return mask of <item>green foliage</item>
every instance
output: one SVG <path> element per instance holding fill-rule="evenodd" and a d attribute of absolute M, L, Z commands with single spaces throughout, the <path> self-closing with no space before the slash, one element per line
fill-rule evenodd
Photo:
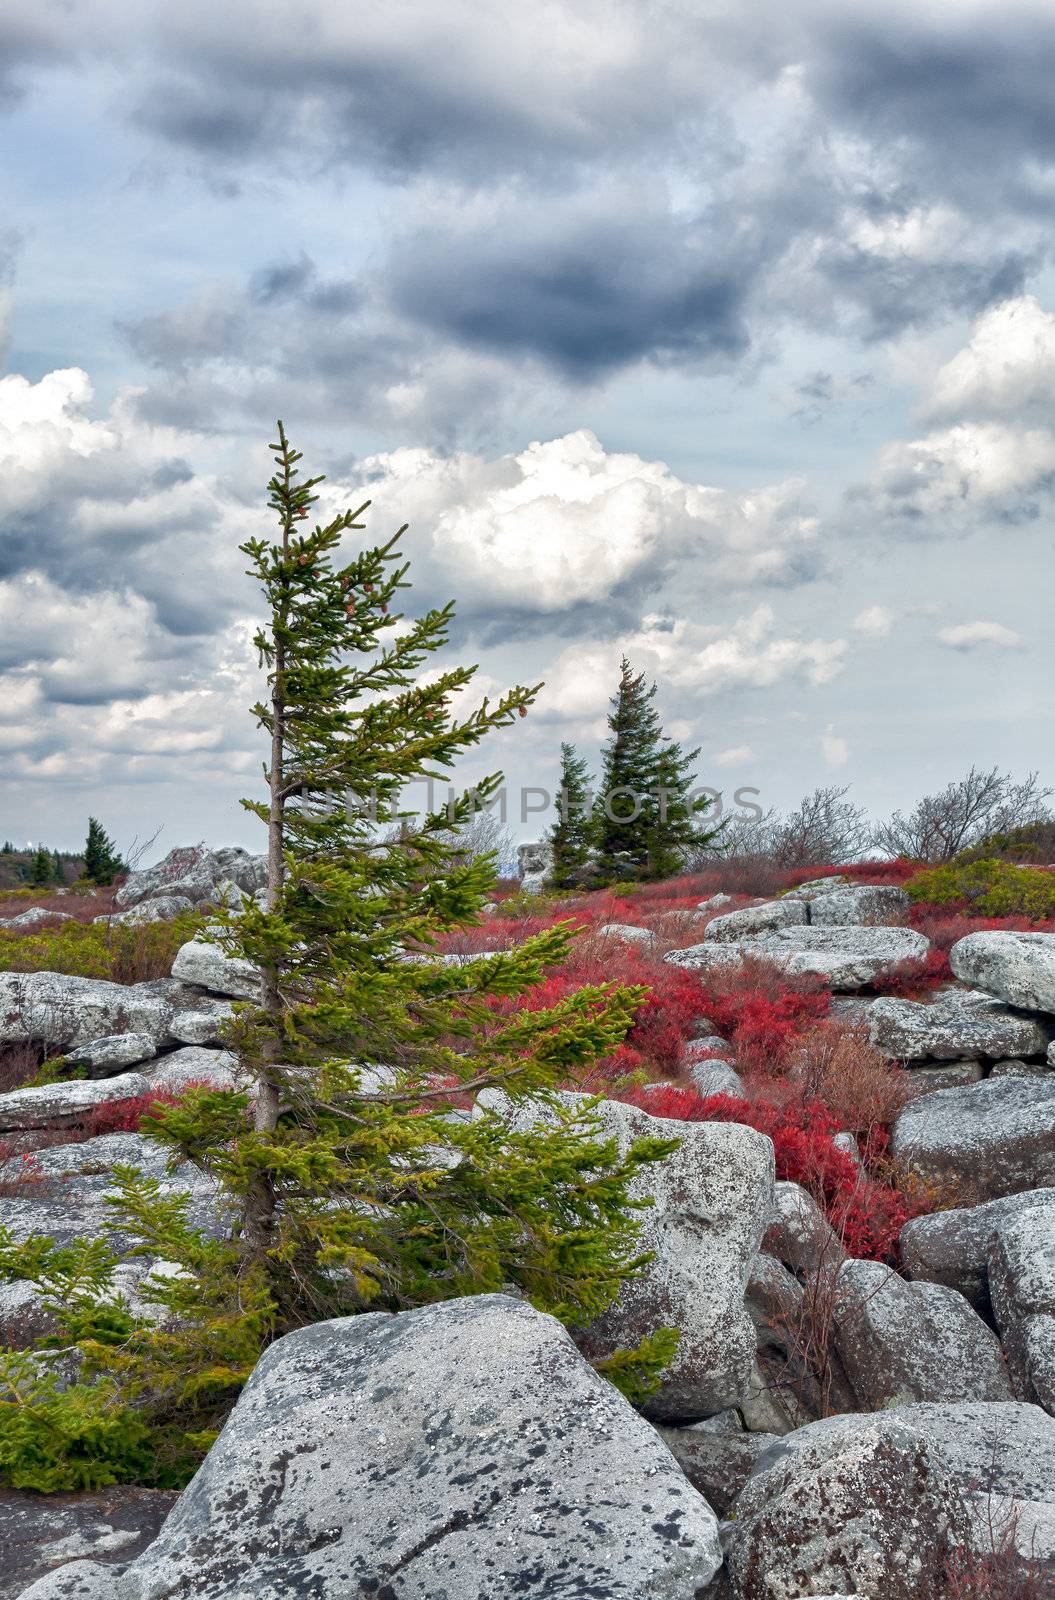
<path fill-rule="evenodd" d="M 168 921 L 138 924 L 65 922 L 57 925 L 46 925 L 26 931 L 0 929 L 0 971 L 25 972 L 52 971 L 69 975 L 130 983 L 168 976 L 177 950 L 198 931 L 202 920 L 188 913 Z"/>
<path fill-rule="evenodd" d="M 51 882 L 54 870 L 54 864 L 50 853 L 45 846 L 41 845 L 34 855 L 30 869 L 30 882 L 34 885 L 46 885 Z"/>
<path fill-rule="evenodd" d="M 587 871 L 594 828 L 590 804 L 590 780 L 586 762 L 576 752 L 572 743 L 562 743 L 559 794 L 557 805 L 558 820 L 551 828 L 552 866 L 549 882 L 554 889 L 566 889 L 582 884 Z"/>
<path fill-rule="evenodd" d="M 663 1372 L 670 1364 L 677 1350 L 679 1337 L 677 1329 L 663 1328 L 642 1339 L 634 1350 L 622 1350 L 596 1363 L 596 1369 L 609 1379 L 632 1404 L 641 1404 L 659 1388 Z"/>
<path fill-rule="evenodd" d="M 87 1070 L 85 1066 L 71 1067 L 64 1056 L 58 1055 L 44 1060 L 37 1071 L 25 1081 L 22 1087 L 40 1087 L 87 1077 Z"/>
<path fill-rule="evenodd" d="M 116 1386 L 110 1381 L 64 1383 L 61 1372 L 35 1352 L 7 1352 L 0 1354 L 0 1480 L 14 1488 L 47 1493 L 99 1489 L 121 1481 L 151 1482 L 155 1460 L 150 1425 L 144 1416 L 121 1404 Z"/>
<path fill-rule="evenodd" d="M 90 816 L 84 856 L 84 875 L 96 884 L 105 885 L 111 883 L 116 873 L 122 869 L 124 864 L 114 844 L 96 818 Z"/>
<path fill-rule="evenodd" d="M 611 736 L 603 751 L 603 775 L 594 815 L 598 876 L 603 880 L 658 880 L 678 872 L 683 866 L 685 851 L 714 842 L 721 830 L 700 828 L 698 820 L 709 804 L 705 796 L 692 797 L 693 779 L 691 769 L 699 750 L 684 752 L 678 742 L 665 737 L 653 703 L 657 685 L 647 686 L 643 673 L 634 674 L 625 656 L 621 663 L 621 676 L 608 721 Z"/>
<path fill-rule="evenodd" d="M 267 802 L 242 802 L 269 826 L 269 904 L 219 911 L 204 935 L 262 971 L 262 1002 L 239 1004 L 225 1040 L 238 1055 L 245 1089 L 198 1089 L 148 1115 L 142 1130 L 167 1150 L 173 1170 L 186 1159 L 219 1183 L 231 1231 L 215 1240 L 191 1227 L 189 1199 L 129 1170 L 119 1170 L 113 1217 L 133 1253 L 173 1265 L 138 1289 L 156 1315 L 137 1319 L 114 1293 L 114 1261 L 103 1248 L 64 1252 L 42 1240 L 20 1247 L 0 1235 L 0 1271 L 35 1282 L 104 1400 L 47 1391 L 12 1404 L 91 1437 L 93 1471 L 175 1482 L 206 1448 L 265 1345 L 283 1333 L 323 1317 L 402 1308 L 511 1286 L 573 1327 L 590 1323 L 643 1267 L 633 1186 L 644 1165 L 666 1157 L 677 1142 L 644 1137 L 621 1154 L 588 1100 L 566 1105 L 554 1091 L 620 1046 L 646 990 L 599 983 L 541 1009 L 511 1007 L 568 956 L 571 925 L 552 927 L 509 952 L 449 965 L 433 953 L 438 936 L 476 924 L 494 880 L 493 860 L 459 850 L 456 828 L 499 788 L 497 773 L 463 796 L 449 809 L 420 818 L 399 810 L 408 783 L 445 778 L 457 759 L 528 708 L 537 690 L 522 687 L 460 716 L 453 709 L 476 669 L 452 668 L 422 678 L 422 667 L 446 641 L 451 605 L 409 622 L 389 614 L 406 579 L 394 539 L 341 558 L 343 536 L 362 526 L 355 511 L 306 528 L 318 478 L 297 485 L 296 460 L 281 428 L 269 500 L 279 519 L 276 540 L 251 539 L 242 547 L 267 599 L 268 621 L 255 637 L 270 693 L 253 711 L 271 739 Z M 484 1088 L 548 1103 L 548 1118 L 512 1119 L 467 1105 Z M 631 1387 L 645 1383 L 670 1344 L 662 1342 L 614 1358 L 613 1376 Z M 36 1487 L 51 1486 L 51 1460 L 18 1466 L 26 1424 L 8 1450 L 9 1472 L 30 1470 Z M 101 1416 L 115 1422 L 110 1451 L 94 1431 Z M 400 819 L 399 830 L 378 828 L 376 813 Z M 149 1431 L 129 1436 L 130 1415 Z"/>
<path fill-rule="evenodd" d="M 1048 817 L 1000 832 L 992 833 L 969 851 L 962 852 L 957 859 L 962 862 L 985 859 L 997 859 L 1044 864 L 1055 864 L 1055 819 Z"/>
<path fill-rule="evenodd" d="M 905 884 L 906 891 L 913 901 L 941 904 L 967 904 L 979 915 L 995 917 L 1016 916 L 1038 921 L 1055 918 L 1055 873 L 1015 865 L 1007 861 L 989 859 L 977 861 L 955 861 L 921 871 Z"/>

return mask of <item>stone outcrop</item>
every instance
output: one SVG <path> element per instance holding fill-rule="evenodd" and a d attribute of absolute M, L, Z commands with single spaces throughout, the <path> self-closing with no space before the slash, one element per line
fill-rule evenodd
<path fill-rule="evenodd" d="M 721 1565 L 716 1518 L 657 1435 L 581 1357 L 560 1323 L 511 1298 L 491 1294 L 395 1315 L 371 1314 L 314 1324 L 277 1341 L 264 1355 L 208 1457 L 154 1541 L 121 1577 L 122 1600 L 191 1593 L 199 1600 L 289 1600 L 292 1595 L 374 1595 L 391 1600 L 470 1600 L 515 1593 L 529 1600 L 560 1595 L 632 1600 L 651 1594 L 687 1600 L 703 1591 Z M 30 1587 L 24 1600 L 50 1600 L 75 1592 L 81 1600 L 114 1600 L 114 1569 L 79 1561 L 65 1569 L 66 1589 L 57 1574 Z"/>
<path fill-rule="evenodd" d="M 615 1138 L 621 1151 L 637 1136 L 677 1137 L 681 1147 L 662 1163 L 645 1168 L 634 1182 L 633 1196 L 654 1202 L 641 1215 L 640 1249 L 655 1256 L 641 1276 L 625 1285 L 618 1302 L 585 1332 L 583 1347 L 590 1354 L 632 1346 L 661 1326 L 680 1329 L 679 1348 L 655 1395 L 647 1403 L 647 1414 L 662 1422 L 702 1419 L 738 1402 L 748 1377 L 755 1352 L 755 1333 L 744 1306 L 747 1279 L 772 1207 L 773 1151 L 770 1140 L 741 1124 L 672 1122 L 619 1102 L 602 1101 L 597 1108 L 607 1136 Z M 550 1115 L 548 1108 L 525 1103 L 514 1107 L 503 1094 L 485 1090 L 479 1110 L 508 1118 L 516 1126 L 528 1126 Z"/>
<path fill-rule="evenodd" d="M 212 850 L 196 845 L 175 848 L 159 863 L 152 868 L 131 873 L 115 894 L 115 903 L 124 910 L 159 897 L 176 897 L 193 906 L 218 903 L 216 890 L 229 881 L 248 894 L 254 894 L 266 885 L 266 856 L 252 854 L 239 847 L 228 847 Z"/>
<path fill-rule="evenodd" d="M 1012 1009 L 985 992 L 950 989 L 939 994 L 930 1004 L 886 997 L 877 999 L 868 1011 L 869 1041 L 889 1057 L 909 1062 L 928 1059 L 949 1060 L 988 1058 L 994 1060 L 1015 1056 L 1044 1055 L 1052 1035 L 1052 1028 L 1036 1017 Z"/>
<path fill-rule="evenodd" d="M 1005 931 L 999 930 L 971 934 L 954 944 L 950 951 L 950 964 L 955 975 L 964 982 L 992 992 L 1011 1005 L 1055 1016 L 1055 934 Z"/>
<path fill-rule="evenodd" d="M 910 1102 L 900 1114 L 893 1129 L 892 1152 L 917 1178 L 963 1192 L 965 1197 L 978 1201 L 1055 1184 L 1055 1078 L 1003 1078 L 987 1080 L 967 1087 L 943 1089 Z"/>
<path fill-rule="evenodd" d="M 795 974 L 814 974 L 833 989 L 852 991 L 874 984 L 888 969 L 905 961 L 923 959 L 930 947 L 926 937 L 913 929 L 898 927 L 805 926 L 785 928 L 732 943 L 709 939 L 681 950 L 671 951 L 665 958 L 669 964 L 702 970 L 735 963 L 745 954 L 760 956 Z"/>

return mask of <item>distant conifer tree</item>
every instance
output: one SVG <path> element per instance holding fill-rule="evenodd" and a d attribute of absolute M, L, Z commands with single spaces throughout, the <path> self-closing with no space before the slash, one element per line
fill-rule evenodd
<path fill-rule="evenodd" d="M 608 719 L 610 738 L 603 750 L 603 779 L 594 810 L 599 875 L 612 879 L 660 879 L 681 870 L 688 847 L 704 845 L 717 837 L 719 829 L 700 829 L 697 820 L 710 804 L 705 796 L 691 798 L 693 779 L 691 768 L 700 750 L 684 752 L 678 742 L 665 737 L 654 704 L 656 684 L 647 685 L 644 673 L 634 673 L 626 657 L 621 660 L 620 679 Z"/>
<path fill-rule="evenodd" d="M 573 887 L 582 883 L 588 866 L 593 835 L 595 830 L 590 804 L 590 779 L 586 761 L 578 755 L 573 745 L 566 742 L 561 744 L 560 790 L 556 804 L 558 819 L 551 829 L 552 866 L 550 880 L 553 887 L 560 889 Z"/>
<path fill-rule="evenodd" d="M 53 873 L 53 864 L 51 855 L 45 846 L 40 845 L 35 853 L 30 868 L 29 879 L 33 886 L 45 886 L 51 881 Z"/>
<path fill-rule="evenodd" d="M 90 816 L 84 856 L 85 861 L 84 876 L 99 885 L 111 884 L 114 876 L 124 865 L 113 843 L 97 819 Z"/>

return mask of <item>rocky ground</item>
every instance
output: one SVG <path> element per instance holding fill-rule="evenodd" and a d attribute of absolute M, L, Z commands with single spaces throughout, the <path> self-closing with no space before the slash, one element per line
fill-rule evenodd
<path fill-rule="evenodd" d="M 321 1323 L 270 1348 L 197 1476 L 180 1497 L 135 1488 L 45 1497 L 0 1490 L 0 1599 L 132 1600 L 374 1596 L 379 1600 L 487 1600 L 504 1595 L 553 1600 L 773 1600 L 860 1595 L 893 1600 L 1055 1593 L 1055 933 L 991 927 L 951 941 L 946 966 L 897 883 L 829 873 L 760 904 L 726 896 L 591 897 L 583 946 L 613 974 L 651 972 L 657 1001 L 603 1081 L 567 1087 L 604 1091 L 603 1117 L 620 1141 L 656 1124 L 683 1140 L 677 1155 L 648 1174 L 647 1275 L 575 1343 L 554 1320 L 505 1295 Z M 0 1218 L 16 1235 L 103 1236 L 113 1166 L 132 1161 L 193 1195 L 198 1218 L 217 1222 L 216 1198 L 192 1168 L 167 1177 L 136 1121 L 154 1096 L 237 1076 L 218 1032 L 233 1000 L 254 994 L 255 975 L 196 939 L 180 948 L 169 977 L 125 985 L 45 971 L 0 973 L 0 1048 L 61 1052 L 79 1076 L 0 1094 Z M 260 892 L 261 859 L 231 850 L 179 854 L 119 890 L 117 914 L 139 923 Z M 590 1353 L 672 1323 L 682 1329 L 678 1355 L 640 1414 L 589 1366 Z M 22 1346 L 41 1333 L 41 1312 L 26 1284 L 0 1284 L 0 1314 L 8 1344 Z M 495 908 L 476 948 L 501 948 L 537 926 L 541 910 Z M 826 1110 L 788 1093 L 819 1048 L 803 1017 L 829 1050 Z M 888 1091 L 888 1119 L 850 1115 L 849 1080 Z M 742 972 L 768 974 L 755 998 L 730 986 Z M 132 1299 L 147 1263 L 127 1262 L 121 1289 Z M 544 1114 L 491 1097 L 492 1109 L 521 1118 Z"/>

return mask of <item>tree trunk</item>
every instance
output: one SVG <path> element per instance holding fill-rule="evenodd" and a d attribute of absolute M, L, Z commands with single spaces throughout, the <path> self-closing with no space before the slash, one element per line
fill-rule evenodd
<path fill-rule="evenodd" d="M 271 748 L 267 886 L 267 909 L 272 912 L 277 905 L 284 879 L 284 801 L 282 794 L 284 779 L 284 648 L 280 643 L 276 647 L 274 684 L 272 698 L 273 723 Z M 270 1134 L 277 1126 L 281 1101 L 277 1073 L 281 1052 L 279 1044 L 282 1003 L 275 966 L 265 966 L 262 971 L 262 1004 L 274 1023 L 274 1042 L 257 1080 L 253 1127 L 259 1133 Z M 244 1256 L 250 1260 L 262 1260 L 271 1245 L 274 1228 L 276 1200 L 273 1182 L 267 1174 L 259 1174 L 247 1190 L 243 1220 L 242 1241 Z"/>

